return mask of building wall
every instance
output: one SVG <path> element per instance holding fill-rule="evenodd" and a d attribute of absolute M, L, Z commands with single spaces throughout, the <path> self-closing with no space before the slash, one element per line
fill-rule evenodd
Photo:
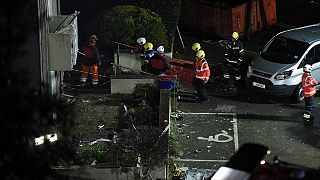
<path fill-rule="evenodd" d="M 60 0 L 37 0 L 38 4 L 39 26 L 39 35 L 40 53 L 41 75 L 42 87 L 42 91 L 46 91 L 53 95 L 57 95 L 61 93 L 60 92 L 61 72 L 49 71 L 48 52 L 48 46 L 49 20 L 50 16 L 58 15 L 60 14 L 60 10 L 59 6 L 60 4 Z"/>
<path fill-rule="evenodd" d="M 38 25 L 37 4 L 36 0 L 26 1 L 10 0 L 12 1 L 7 0 L 7 3 L 3 2 L 4 7 L 3 10 L 5 20 L 1 23 L 3 26 L 5 31 L 1 33 L 3 39 L 2 44 L 3 42 L 6 46 L 1 49 L 5 52 L 8 62 L 7 66 L 13 74 L 11 78 L 21 85 L 21 91 L 37 90 L 41 89 L 40 65 L 39 56 L 40 58 L 39 49 Z"/>
<path fill-rule="evenodd" d="M 60 72 L 49 71 L 48 62 L 48 50 L 47 35 L 49 31 L 49 19 L 50 15 L 58 15 L 60 10 L 59 5 L 60 5 L 59 0 L 30 0 L 26 1 L 12 0 L 7 0 L 7 3 L 4 3 L 5 8 L 4 9 L 9 11 L 4 12 L 5 16 L 4 22 L 6 22 L 5 31 L 4 42 L 8 42 L 5 50 L 7 58 L 10 60 L 10 71 L 16 74 L 16 79 L 20 78 L 19 82 L 24 83 L 22 90 L 27 91 L 33 90 L 41 92 L 49 92 L 54 95 L 59 94 L 61 75 L 60 77 Z"/>

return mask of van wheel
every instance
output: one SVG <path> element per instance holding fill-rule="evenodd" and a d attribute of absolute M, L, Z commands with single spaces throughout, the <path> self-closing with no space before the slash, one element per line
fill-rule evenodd
<path fill-rule="evenodd" d="M 293 94 L 293 97 L 292 97 L 295 102 L 299 103 L 303 102 L 304 98 L 303 94 L 303 90 L 301 85 L 302 84 L 298 85 Z"/>

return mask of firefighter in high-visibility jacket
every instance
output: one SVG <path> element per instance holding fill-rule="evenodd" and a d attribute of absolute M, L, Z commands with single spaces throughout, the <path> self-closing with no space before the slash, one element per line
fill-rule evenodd
<path fill-rule="evenodd" d="M 98 40 L 96 35 L 93 35 L 89 36 L 89 41 L 88 46 L 85 46 L 81 48 L 81 52 L 83 53 L 83 56 L 81 60 L 82 65 L 82 69 L 83 71 L 81 75 L 80 82 L 84 85 L 86 82 L 89 75 L 89 71 L 92 75 L 92 85 L 98 85 L 98 68 L 101 63 L 99 52 L 97 47 L 96 46 L 96 41 Z"/>
<path fill-rule="evenodd" d="M 314 96 L 316 93 L 316 85 L 318 84 L 317 80 L 314 79 L 311 73 L 312 69 L 312 65 L 308 64 L 306 64 L 303 69 L 304 73 L 302 76 L 302 80 L 301 78 L 303 92 L 305 104 L 305 109 L 303 117 L 305 121 L 312 121 L 312 117 L 311 117 L 314 104 Z"/>
<path fill-rule="evenodd" d="M 195 69 L 195 75 L 192 83 L 193 83 L 194 86 L 197 92 L 197 101 L 200 103 L 207 100 L 209 95 L 206 89 L 205 90 L 205 85 L 208 81 L 210 77 L 210 69 L 208 63 L 205 58 L 205 53 L 203 50 L 199 50 L 196 54 L 197 62 L 196 60 Z"/>

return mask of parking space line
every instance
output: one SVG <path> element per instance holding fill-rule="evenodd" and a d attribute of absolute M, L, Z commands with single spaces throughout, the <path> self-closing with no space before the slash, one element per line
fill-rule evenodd
<path fill-rule="evenodd" d="M 239 138 L 238 134 L 237 119 L 236 115 L 234 112 L 233 118 L 233 122 L 234 136 L 235 151 L 236 152 L 239 148 Z"/>
<path fill-rule="evenodd" d="M 181 162 L 227 162 L 230 160 L 212 160 L 206 159 L 208 160 L 204 159 L 174 159 L 174 161 Z"/>
<path fill-rule="evenodd" d="M 212 113 L 193 113 L 179 112 L 181 113 L 177 113 L 175 114 L 182 115 L 228 115 L 233 116 L 237 114 L 235 113 L 222 113 L 224 112 L 220 113 L 222 112 Z"/>

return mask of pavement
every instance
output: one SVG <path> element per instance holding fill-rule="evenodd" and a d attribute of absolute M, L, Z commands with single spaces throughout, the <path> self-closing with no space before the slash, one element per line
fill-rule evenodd
<path fill-rule="evenodd" d="M 179 116 L 183 117 L 182 120 L 172 120 L 173 126 L 176 126 L 178 133 L 178 138 L 182 148 L 175 160 L 177 165 L 188 169 L 189 175 L 195 177 L 202 173 L 206 172 L 207 174 L 214 173 L 218 168 L 223 166 L 239 148 L 243 144 L 247 142 L 254 142 L 266 144 L 274 151 L 269 157 L 269 161 L 275 154 L 287 161 L 312 167 L 319 167 L 320 132 L 318 130 L 320 126 L 320 122 L 316 122 L 314 128 L 308 129 L 303 128 L 298 118 L 303 108 L 303 104 L 290 104 L 285 100 L 273 99 L 269 97 L 252 97 L 244 87 L 238 97 L 223 97 L 211 96 L 208 101 L 200 104 L 191 102 L 181 102 L 177 103 L 177 112 Z M 216 43 L 207 43 L 210 39 L 196 36 L 189 33 L 183 37 L 186 49 L 176 48 L 175 53 L 178 53 L 187 59 L 193 57 L 191 47 L 193 42 L 200 42 L 206 52 L 209 64 L 218 64 L 223 58 L 223 48 Z M 271 37 L 285 28 L 277 26 L 254 34 L 247 39 L 243 40 L 244 46 L 246 51 L 245 62 L 249 63 L 252 58 L 256 56 L 261 48 Z M 78 176 L 83 173 L 87 177 L 101 179 L 105 178 L 109 171 L 100 169 L 101 172 L 94 172 L 98 170 L 91 170 L 85 173 L 81 171 L 73 172 Z M 97 92 L 103 94 L 107 92 L 104 86 L 97 89 L 77 89 L 77 94 Z M 180 90 L 188 92 L 194 92 L 192 86 L 183 84 Z M 181 46 L 177 40 L 175 47 Z M 103 77 L 104 82 L 108 82 L 107 78 Z M 320 117 L 320 112 L 318 107 L 318 113 L 317 117 Z M 211 39 L 212 42 L 218 41 L 218 39 Z M 315 103 L 320 103 L 318 97 Z M 110 179 L 113 173 L 110 173 Z M 186 48 L 190 47 L 190 51 Z"/>
<path fill-rule="evenodd" d="M 320 122 L 316 121 L 313 127 L 308 129 L 304 127 L 302 123 L 303 103 L 293 103 L 287 98 L 276 98 L 268 96 L 262 96 L 258 94 L 250 94 L 243 84 L 240 89 L 240 93 L 235 96 L 227 97 L 211 95 L 208 101 L 200 104 L 198 103 L 181 101 L 177 103 L 177 113 L 181 118 L 173 119 L 172 124 L 177 130 L 177 138 L 181 148 L 179 153 L 174 160 L 178 167 L 188 170 L 190 176 L 196 177 L 202 172 L 213 173 L 221 167 L 225 165 L 235 152 L 245 143 L 251 142 L 264 144 L 270 148 L 272 154 L 266 155 L 265 159 L 270 162 L 276 155 L 282 160 L 293 164 L 313 168 L 319 168 L 320 154 Z M 256 56 L 265 43 L 274 35 L 279 32 L 288 28 L 282 25 L 279 25 L 254 34 L 243 42 L 246 52 L 245 63 L 250 63 L 252 59 Z M 216 43 L 206 43 L 202 39 L 192 38 L 189 33 L 188 42 L 184 42 L 191 46 L 193 41 L 203 42 L 202 45 L 206 52 L 209 64 L 218 64 L 223 57 L 223 48 Z M 191 85 L 184 84 L 177 89 L 180 91 L 194 93 L 195 91 Z M 316 97 L 315 119 L 320 119 L 319 96 Z"/>

